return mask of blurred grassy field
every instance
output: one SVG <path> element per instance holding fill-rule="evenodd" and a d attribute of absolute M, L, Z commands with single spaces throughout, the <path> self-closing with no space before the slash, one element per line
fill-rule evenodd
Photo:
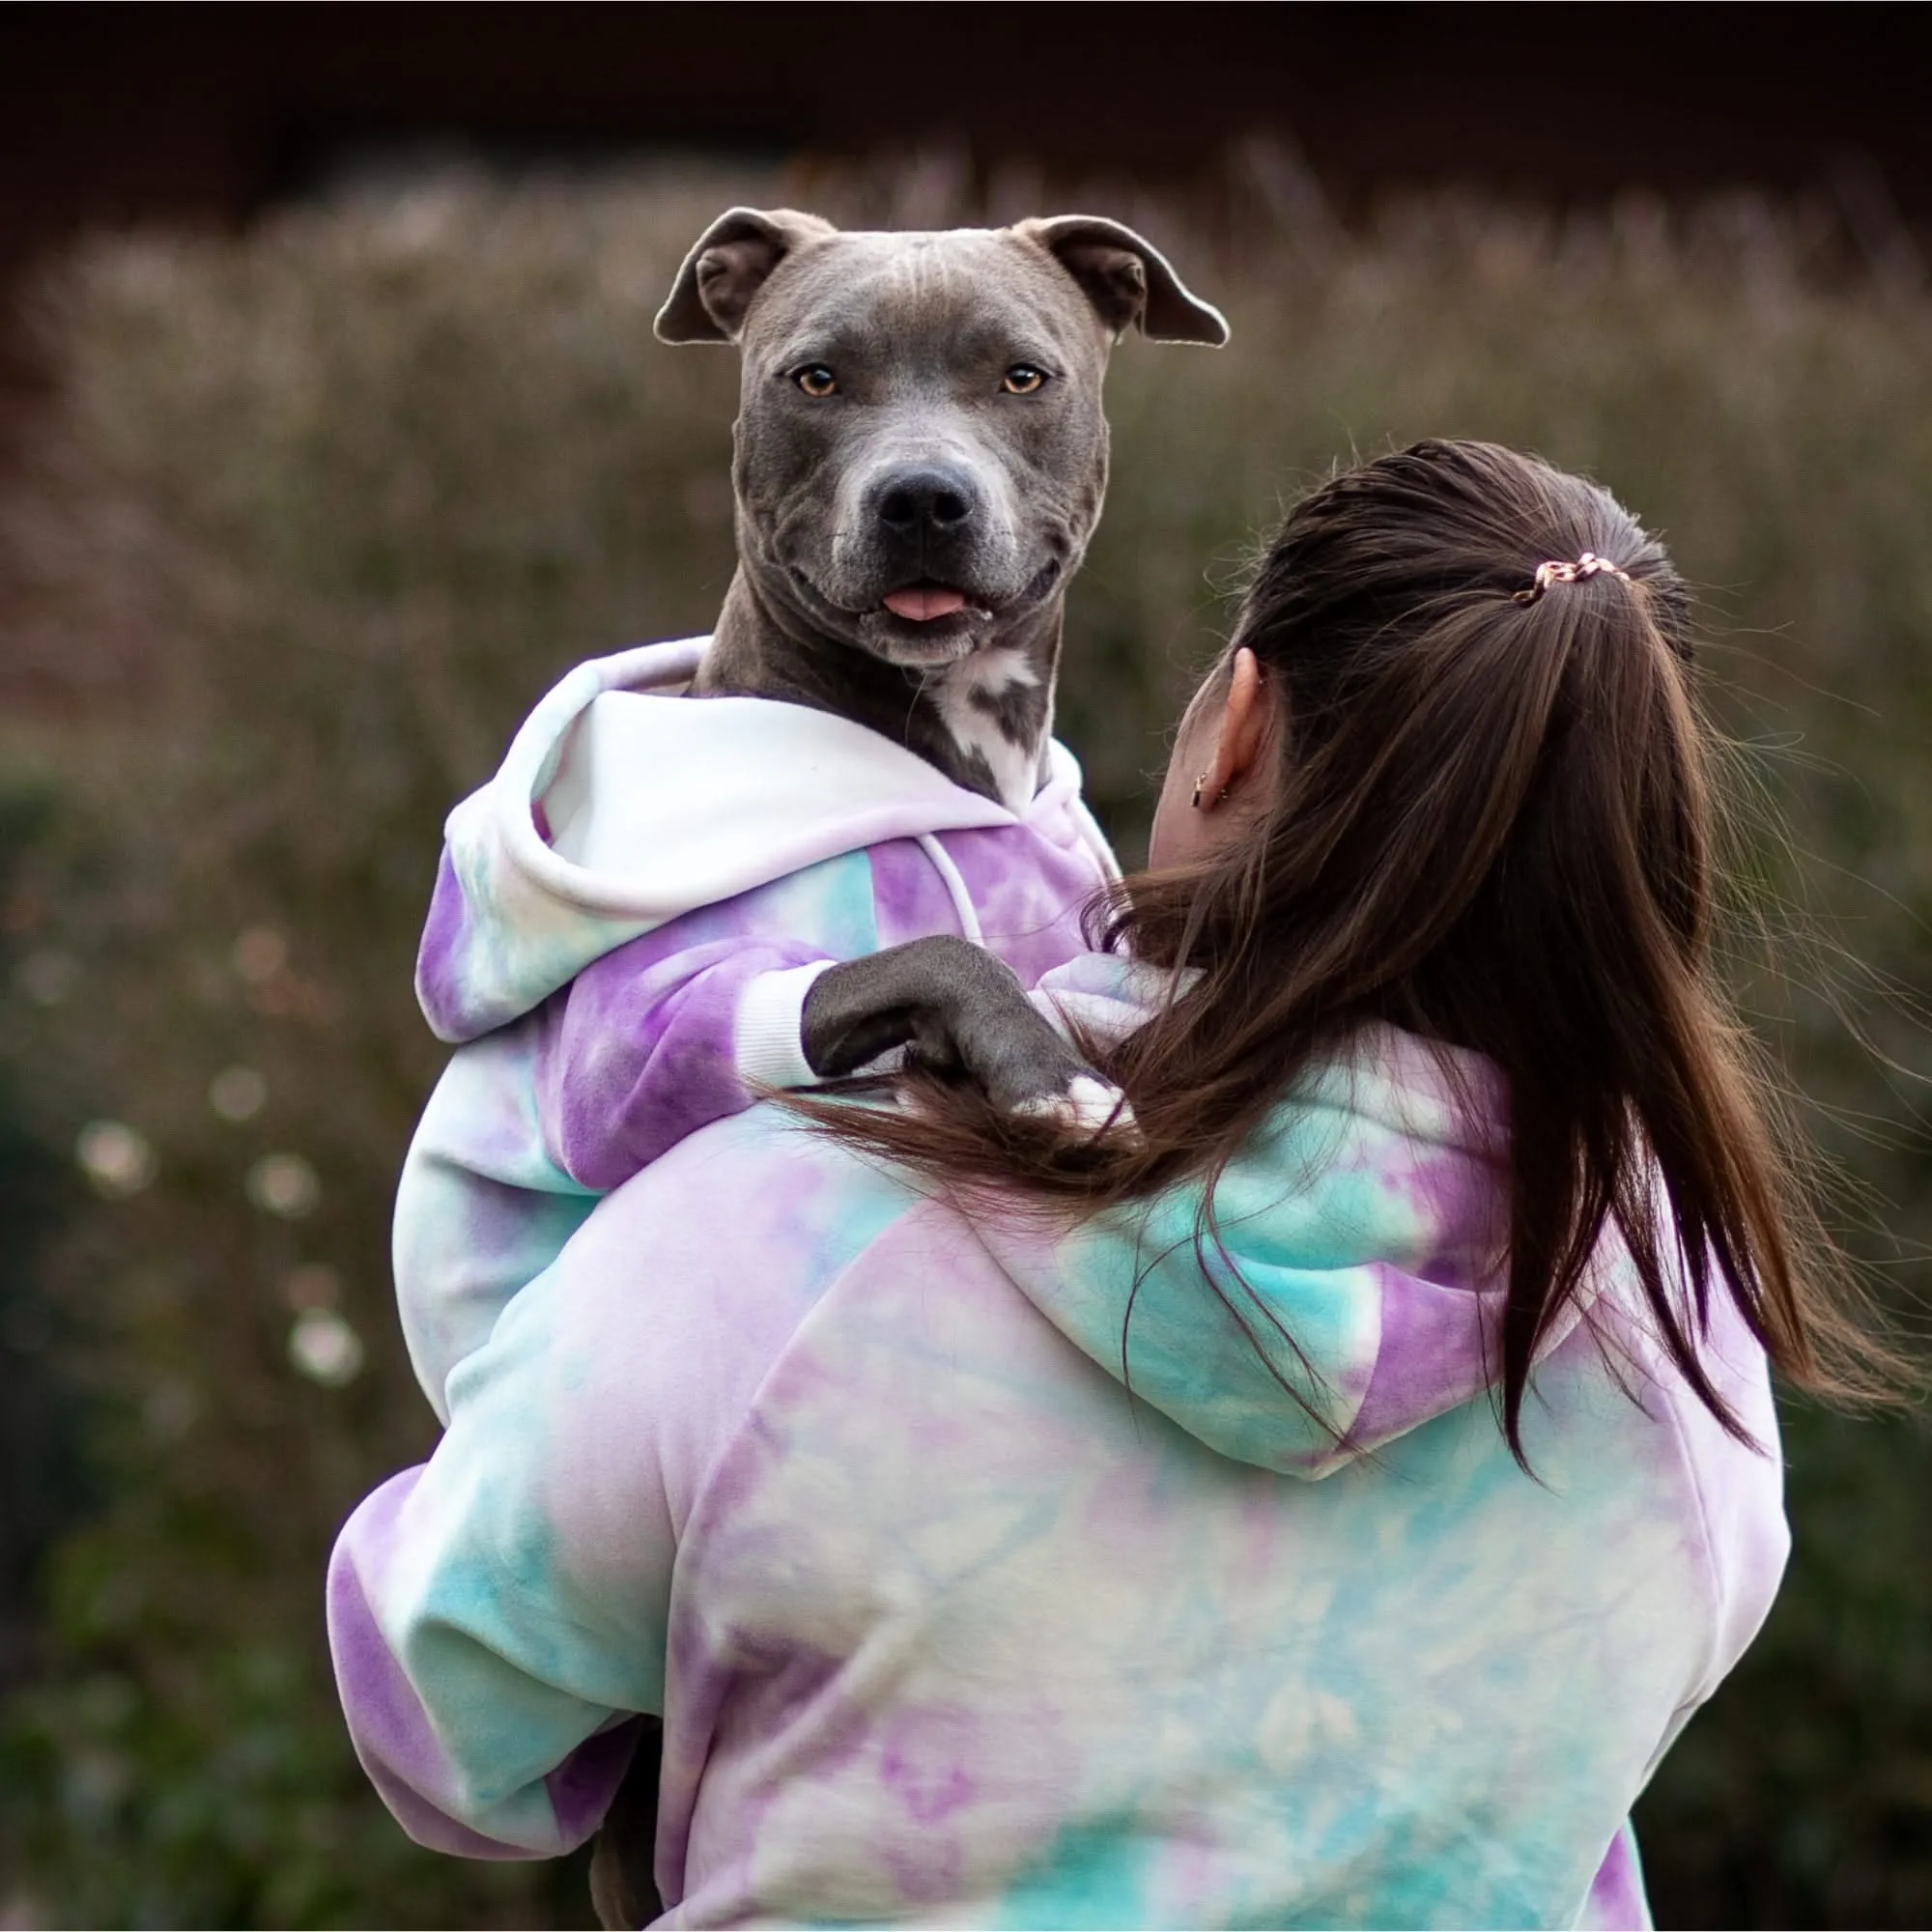
<path fill-rule="evenodd" d="M 729 577 L 730 353 L 658 346 L 648 323 L 687 244 L 727 202 L 792 199 L 841 219 L 922 225 L 979 216 L 940 170 L 784 182 L 669 179 L 511 191 L 465 182 L 279 218 L 242 241 L 104 239 L 72 259 L 43 298 L 60 390 L 0 521 L 7 651 L 50 702 L 0 726 L 0 1194 L 30 1204 L 0 1226 L 0 1361 L 14 1413 L 5 1446 L 42 1507 L 0 1550 L 17 1637 L 0 1652 L 0 1922 L 148 1925 L 572 1924 L 587 1908 L 578 1868 L 476 1867 L 414 1852 L 365 1787 L 340 1733 L 320 1629 L 319 1572 L 334 1525 L 365 1488 L 428 1446 L 431 1421 L 403 1362 L 386 1282 L 387 1207 L 403 1146 L 440 1057 L 412 1007 L 410 965 L 447 806 L 486 775 L 529 701 L 568 664 L 630 640 L 705 629 Z M 1847 1229 L 1904 1301 L 1923 1289 L 1932 1161 L 1918 1096 L 1932 1055 L 1916 1002 L 1932 963 L 1932 300 L 1896 270 L 1845 272 L 1837 239 L 1808 214 L 1742 200 L 1671 215 L 1642 202 L 1568 223 L 1449 197 L 1389 206 L 1366 231 L 1343 233 L 1277 159 L 1259 155 L 1207 213 L 1112 197 L 1099 210 L 1143 224 L 1236 328 L 1223 353 L 1123 344 L 1110 383 L 1116 469 L 1103 528 L 1071 597 L 1062 725 L 1127 858 L 1137 857 L 1175 697 L 1228 618 L 1224 593 L 1285 500 L 1336 461 L 1426 433 L 1492 437 L 1597 474 L 1666 536 L 1706 597 L 1714 700 L 1793 833 L 1750 855 L 1764 905 L 1804 908 L 1827 941 L 1738 968 L 1847 1178 Z M 1856 1423 L 1798 1409 L 1788 1417 L 1797 1559 L 1765 1639 L 1667 1762 L 1639 1816 L 1662 1923 L 1911 1925 L 1932 1921 L 1932 1447 L 1918 1418 Z M 1018 180 L 995 187 L 998 216 L 1029 212 Z"/>

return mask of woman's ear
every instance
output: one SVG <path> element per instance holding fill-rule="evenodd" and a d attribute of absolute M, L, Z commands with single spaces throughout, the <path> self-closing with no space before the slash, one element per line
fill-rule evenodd
<path fill-rule="evenodd" d="M 1234 655 L 1227 693 L 1223 700 L 1214 755 L 1202 785 L 1203 808 L 1212 810 L 1251 773 L 1266 743 L 1271 720 L 1264 696 L 1259 662 L 1251 649 L 1242 646 Z"/>

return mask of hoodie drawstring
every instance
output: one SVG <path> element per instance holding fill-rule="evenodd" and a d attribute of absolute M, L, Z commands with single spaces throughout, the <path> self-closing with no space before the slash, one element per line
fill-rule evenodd
<path fill-rule="evenodd" d="M 973 944 L 983 946 L 985 942 L 977 911 L 962 876 L 954 863 L 934 835 L 918 835 L 916 841 L 926 854 L 949 893 L 964 937 Z"/>

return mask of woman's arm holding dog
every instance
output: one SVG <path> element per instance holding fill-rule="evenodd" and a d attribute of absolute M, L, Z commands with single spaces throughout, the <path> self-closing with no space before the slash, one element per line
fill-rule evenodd
<path fill-rule="evenodd" d="M 660 1708 L 674 1528 L 654 1457 L 621 1453 L 620 1434 L 605 1427 L 632 1369 L 621 1334 L 586 1348 L 581 1304 L 594 1288 L 567 1259 L 511 1302 L 491 1339 L 451 1377 L 449 1427 L 428 1464 L 400 1473 L 365 1499 L 340 1532 L 328 1577 L 328 1629 L 344 1713 L 363 1766 L 406 1832 L 431 1848 L 469 1857 L 553 1857 L 572 1849 L 593 1832 L 626 1768 L 634 1740 L 624 1717 Z"/>

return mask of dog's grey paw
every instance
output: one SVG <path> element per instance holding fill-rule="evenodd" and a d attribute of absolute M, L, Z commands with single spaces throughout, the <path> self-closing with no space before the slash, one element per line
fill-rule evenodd
<path fill-rule="evenodd" d="M 1069 1133 L 1092 1135 L 1102 1133 L 1133 1133 L 1138 1130 L 1132 1111 L 1121 1090 L 1090 1073 L 1077 1074 L 1065 1092 L 1021 1100 L 1011 1109 L 1016 1115 L 1038 1120 Z"/>

